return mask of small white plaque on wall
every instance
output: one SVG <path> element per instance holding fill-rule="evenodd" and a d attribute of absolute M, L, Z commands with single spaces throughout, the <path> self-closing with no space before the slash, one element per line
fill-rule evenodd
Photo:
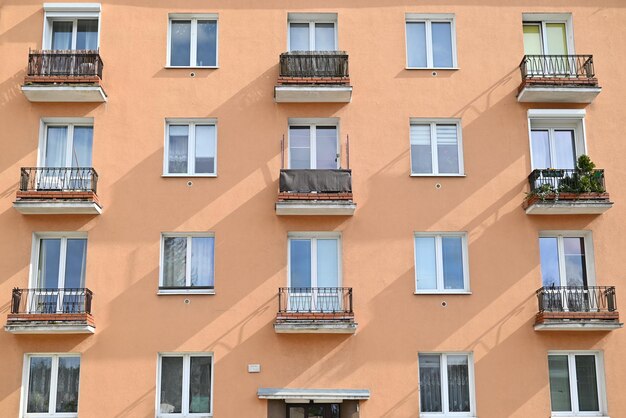
<path fill-rule="evenodd" d="M 251 373 L 260 373 L 261 371 L 261 365 L 259 364 L 248 364 L 248 372 Z"/>

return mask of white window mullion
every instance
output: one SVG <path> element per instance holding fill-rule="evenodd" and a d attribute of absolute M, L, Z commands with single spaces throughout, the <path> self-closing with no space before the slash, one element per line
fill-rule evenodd
<path fill-rule="evenodd" d="M 58 285 L 56 299 L 56 312 L 63 312 L 63 297 L 65 285 L 65 275 L 67 255 L 67 238 L 61 238 L 60 247 L 59 273 L 58 281 Z"/>
<path fill-rule="evenodd" d="M 442 240 L 442 236 L 438 234 L 435 238 L 436 264 L 437 289 L 441 291 L 445 290 L 443 272 L 443 259 Z"/>
<path fill-rule="evenodd" d="M 309 23 L 309 49 L 310 51 L 314 51 L 316 50 L 315 39 L 315 22 L 313 21 Z"/>
<path fill-rule="evenodd" d="M 555 168 L 555 162 L 556 164 L 555 157 L 555 143 L 554 128 L 549 128 L 548 131 L 548 137 L 549 153 L 550 153 L 549 157 L 550 167 L 548 168 Z"/>
<path fill-rule="evenodd" d="M 190 36 L 190 66 L 193 67 L 197 65 L 197 19 L 193 18 L 195 19 L 191 19 Z"/>
<path fill-rule="evenodd" d="M 560 286 L 567 286 L 567 282 L 565 262 L 564 238 L 564 237 L 560 235 L 557 238 L 557 248 L 558 256 L 559 270 Z"/>
<path fill-rule="evenodd" d="M 434 67 L 433 51 L 432 46 L 432 30 L 431 21 L 428 19 L 425 23 L 426 46 L 427 65 L 428 69 Z"/>
<path fill-rule="evenodd" d="M 438 140 L 437 136 L 436 123 L 430 123 L 431 137 L 431 156 L 432 160 L 433 174 L 439 174 L 438 161 Z"/>
<path fill-rule="evenodd" d="M 74 19 L 72 22 L 71 48 L 72 50 L 76 50 L 77 42 L 77 19 Z"/>
<path fill-rule="evenodd" d="M 575 414 L 579 413 L 578 396 L 577 379 L 575 363 L 575 354 L 568 354 L 568 360 L 570 391 L 571 402 L 572 406 L 572 410 Z"/>
<path fill-rule="evenodd" d="M 51 366 L 50 387 L 49 410 L 50 413 L 53 414 L 56 412 L 56 395 L 58 383 L 58 370 L 59 356 L 52 356 L 51 360 Z"/>
<path fill-rule="evenodd" d="M 317 310 L 317 300 L 319 295 L 317 294 L 318 282 L 317 259 L 318 255 L 317 248 L 317 238 L 312 238 L 311 241 L 311 287 L 313 288 L 311 294 L 311 310 Z"/>
<path fill-rule="evenodd" d="M 442 413 L 447 414 L 449 410 L 449 402 L 448 395 L 449 391 L 448 384 L 447 361 L 447 355 L 442 353 L 441 358 L 441 372 L 442 380 L 441 384 L 442 392 Z"/>
<path fill-rule="evenodd" d="M 187 240 L 186 251 L 186 280 L 185 282 L 187 287 L 191 286 L 191 261 L 192 247 L 191 249 L 192 241 L 192 237 L 187 237 L 186 240 Z"/>
<path fill-rule="evenodd" d="M 195 127 L 195 123 L 189 123 L 188 126 L 188 174 L 195 174 L 195 142 L 196 140 L 195 135 L 196 131 Z"/>
<path fill-rule="evenodd" d="M 541 47 L 542 49 L 542 53 L 545 55 L 549 55 L 548 47 L 547 32 L 546 27 L 546 23 L 547 22 L 543 21 L 540 23 L 541 37 L 542 43 Z"/>
<path fill-rule="evenodd" d="M 190 357 L 191 356 L 187 355 L 182 356 L 183 362 L 183 371 L 182 394 L 182 406 L 181 410 L 183 415 L 186 416 L 189 414 L 189 400 L 190 366 Z"/>
<path fill-rule="evenodd" d="M 65 167 L 70 169 L 72 166 L 73 158 L 72 153 L 73 149 L 74 129 L 74 124 L 68 124 L 67 127 L 66 148 Z"/>
<path fill-rule="evenodd" d="M 311 125 L 310 130 L 310 158 L 311 160 L 310 165 L 312 169 L 317 169 L 317 150 L 316 143 L 317 145 L 316 136 L 316 125 Z"/>

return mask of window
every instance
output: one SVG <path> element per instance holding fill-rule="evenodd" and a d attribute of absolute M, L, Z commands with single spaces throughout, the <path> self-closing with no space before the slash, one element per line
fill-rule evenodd
<path fill-rule="evenodd" d="M 58 234 L 48 234 L 36 235 L 34 239 L 34 246 L 33 275 L 31 279 L 31 287 L 36 289 L 28 303 L 28 313 L 79 313 L 84 312 L 85 294 L 83 290 L 85 286 L 87 240 L 84 234 L 75 233 L 66 235 Z"/>
<path fill-rule="evenodd" d="M 317 123 L 303 123 L 291 122 L 289 128 L 289 167 L 292 169 L 337 169 L 340 163 L 339 154 L 338 127 L 333 120 L 325 121 L 321 120 Z"/>
<path fill-rule="evenodd" d="M 203 293 L 211 293 L 214 288 L 214 236 L 205 234 L 162 234 L 162 262 L 160 286 L 160 293 L 175 293 L 184 290 L 197 290 Z"/>
<path fill-rule="evenodd" d="M 581 155 L 586 154 L 586 147 L 584 135 L 584 110 L 541 110 L 531 109 L 529 113 L 531 160 L 532 169 L 545 169 L 549 168 L 562 169 L 572 169 L 576 167 L 577 158 Z"/>
<path fill-rule="evenodd" d="M 592 285 L 595 281 L 593 271 L 593 258 L 591 238 L 590 233 L 584 232 L 542 232 L 539 237 L 541 265 L 542 283 L 544 287 L 561 286 L 585 286 Z"/>
<path fill-rule="evenodd" d="M 474 382 L 472 358 L 471 354 L 461 353 L 435 354 L 419 353 L 419 373 L 420 407 L 421 416 L 463 416 L 474 416 Z"/>
<path fill-rule="evenodd" d="M 287 404 L 287 418 L 340 418 L 340 404 L 336 403 L 310 403 L 308 404 Z"/>
<path fill-rule="evenodd" d="M 593 416 L 606 415 L 606 403 L 604 395 L 603 368 L 601 354 L 593 352 L 553 352 L 548 355 L 549 378 L 550 384 L 551 410 L 553 416 Z"/>
<path fill-rule="evenodd" d="M 45 49 L 58 50 L 97 50 L 99 45 L 99 28 L 100 4 L 92 3 L 85 3 L 80 5 L 74 5 L 67 3 L 44 3 L 45 16 L 44 23 L 44 34 L 43 45 Z"/>
<path fill-rule="evenodd" d="M 573 43 L 571 21 L 571 15 L 567 14 L 539 14 L 529 13 L 523 15 L 523 27 L 524 49 L 526 55 L 573 55 Z"/>
<path fill-rule="evenodd" d="M 467 238 L 465 233 L 415 233 L 416 293 L 447 292 L 454 293 L 469 292 L 468 262 L 467 249 Z"/>
<path fill-rule="evenodd" d="M 212 392 L 213 370 L 213 358 L 211 354 L 205 353 L 198 354 L 160 354 L 159 359 L 157 405 L 158 417 L 203 417 L 212 414 Z"/>
<path fill-rule="evenodd" d="M 335 51 L 337 48 L 337 38 L 336 29 L 337 15 L 332 13 L 307 14 L 294 13 L 290 13 L 288 17 L 289 23 L 288 39 L 289 45 L 289 51 Z"/>
<path fill-rule="evenodd" d="M 168 66 L 173 67 L 207 67 L 212 68 L 217 67 L 217 15 L 191 15 L 171 14 L 169 22 L 168 57 Z"/>
<path fill-rule="evenodd" d="M 455 24 L 454 15 L 450 14 L 432 15 L 406 14 L 406 30 L 407 68 L 457 68 L 456 55 Z"/>
<path fill-rule="evenodd" d="M 440 176 L 451 175 L 463 175 L 463 159 L 460 122 L 456 120 L 444 121 L 428 121 L 413 119 L 410 126 L 411 164 L 411 175 L 436 175 Z"/>
<path fill-rule="evenodd" d="M 77 417 L 78 405 L 80 362 L 80 356 L 65 354 L 40 354 L 26 355 L 25 380 L 25 402 L 24 409 L 26 418 L 30 416 L 36 417 L 43 416 Z"/>
<path fill-rule="evenodd" d="M 166 124 L 165 158 L 164 165 L 164 175 L 169 176 L 216 176 L 217 164 L 216 160 L 217 146 L 216 120 L 168 120 Z"/>

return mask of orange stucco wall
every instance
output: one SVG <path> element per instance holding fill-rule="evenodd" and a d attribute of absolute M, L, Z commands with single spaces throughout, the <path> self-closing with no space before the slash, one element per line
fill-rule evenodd
<path fill-rule="evenodd" d="M 18 417 L 24 353 L 73 352 L 81 354 L 79 413 L 83 417 L 154 417 L 158 352 L 207 351 L 215 353 L 214 417 L 266 417 L 267 402 L 256 397 L 258 387 L 370 388 L 371 400 L 361 402 L 361 418 L 419 416 L 418 351 L 473 351 L 477 417 L 547 417 L 550 413 L 547 350 L 600 350 L 604 352 L 609 416 L 626 417 L 624 349 L 626 332 L 537 333 L 532 326 L 537 307 L 534 292 L 540 285 L 538 233 L 543 230 L 593 230 L 597 284 L 617 286 L 618 304 L 626 293 L 624 254 L 626 248 L 624 168 L 625 143 L 620 132 L 623 119 L 626 3 L 616 0 L 529 1 L 455 0 L 443 2 L 392 0 L 328 1 L 315 4 L 284 0 L 256 2 L 232 1 L 103 0 L 100 45 L 108 103 L 30 103 L 21 92 L 29 48 L 42 47 L 43 3 L 31 0 L 5 0 L 0 6 L 0 315 L 8 313 L 11 288 L 28 286 L 33 231 L 87 231 L 87 286 L 94 292 L 93 311 L 97 329 L 94 335 L 17 336 L 0 330 L 0 417 Z M 601 216 L 527 216 L 521 208 L 530 168 L 527 108 L 586 108 L 587 152 L 604 171 L 614 207 Z M 280 142 L 291 117 L 339 117 L 343 145 L 348 134 L 356 211 L 353 217 L 277 217 L 274 209 L 281 163 Z M 343 285 L 354 288 L 354 308 L 358 328 L 355 335 L 277 335 L 272 326 L 277 308 L 276 292 L 287 280 L 287 233 L 293 231 L 340 231 L 342 237 Z M 93 164 L 99 174 L 98 194 L 105 210 L 101 216 L 23 216 L 12 207 L 21 166 L 35 166 L 41 117 L 94 117 Z M 522 12 L 572 12 L 576 52 L 593 55 L 602 91 L 592 105 L 519 104 L 514 97 L 520 80 L 518 65 L 523 54 Z M 322 11 L 338 13 L 338 47 L 349 52 L 353 99 L 349 104 L 276 104 L 273 99 L 279 56 L 286 48 L 287 12 Z M 216 295 L 157 296 L 160 234 L 172 231 L 211 231 L 215 233 Z M 468 231 L 471 295 L 414 295 L 413 233 L 417 231 Z M 186 178 L 163 178 L 164 119 L 168 117 L 212 117 L 218 120 L 218 178 L 195 178 L 190 188 Z M 409 117 L 448 117 L 462 119 L 465 178 L 410 178 Z M 459 70 L 405 71 L 404 14 L 409 13 L 455 13 Z M 199 70 L 165 69 L 168 13 L 177 12 L 219 13 L 219 69 Z M 247 374 L 247 363 L 261 363 L 261 374 Z"/>

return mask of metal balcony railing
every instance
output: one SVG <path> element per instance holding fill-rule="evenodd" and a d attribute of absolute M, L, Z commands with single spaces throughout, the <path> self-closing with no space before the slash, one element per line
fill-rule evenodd
<path fill-rule="evenodd" d="M 351 170 L 347 169 L 280 169 L 279 188 L 280 192 L 288 192 L 309 193 L 313 192 L 322 193 L 352 193 L 351 174 Z"/>
<path fill-rule="evenodd" d="M 539 312 L 615 312 L 617 309 L 615 287 L 611 286 L 552 286 L 550 287 L 542 287 L 536 291 L 538 302 Z"/>
<path fill-rule="evenodd" d="M 604 169 L 593 170 L 590 174 L 581 172 L 579 169 L 534 169 L 528 177 L 531 192 L 538 193 L 554 193 L 558 192 L 563 193 L 576 193 L 595 192 L 602 193 L 606 191 L 605 186 Z"/>
<path fill-rule="evenodd" d="M 348 58 L 348 54 L 343 51 L 292 51 L 280 54 L 280 77 L 349 77 Z"/>
<path fill-rule="evenodd" d="M 90 290 L 85 288 L 41 289 L 37 288 L 29 289 L 24 289 L 14 288 L 12 292 L 11 310 L 11 314 L 57 314 L 66 313 L 79 314 L 83 313 L 90 314 L 93 294 Z"/>
<path fill-rule="evenodd" d="M 522 60 L 519 67 L 521 72 L 522 80 L 537 78 L 544 78 L 565 77 L 581 79 L 594 79 L 595 73 L 592 55 L 525 55 Z"/>
<path fill-rule="evenodd" d="M 103 63 L 98 50 L 29 50 L 29 57 L 27 74 L 31 77 L 85 77 L 97 77 L 102 79 L 102 75 Z"/>
<path fill-rule="evenodd" d="M 278 297 L 279 309 L 279 313 L 338 313 L 353 314 L 352 301 L 352 288 L 334 287 L 285 287 L 279 289 Z"/>
<path fill-rule="evenodd" d="M 98 175 L 96 171 L 90 167 L 22 167 L 20 179 L 20 191 L 90 191 L 95 194 L 97 189 Z"/>

